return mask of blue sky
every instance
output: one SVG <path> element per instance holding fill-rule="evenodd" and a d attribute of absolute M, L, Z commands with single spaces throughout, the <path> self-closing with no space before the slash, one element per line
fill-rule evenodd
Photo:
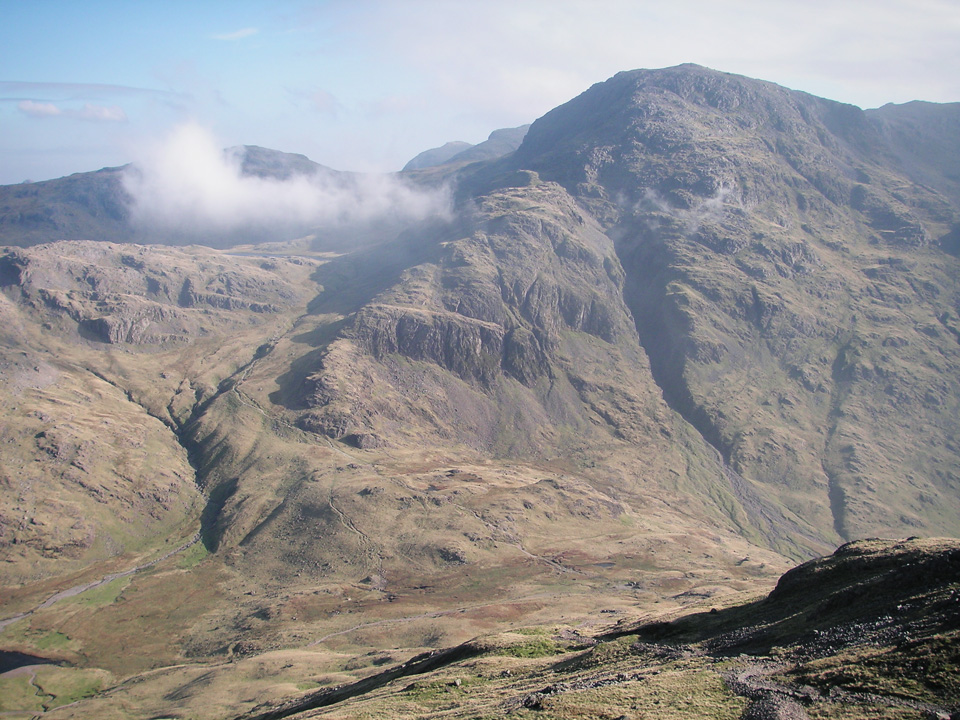
<path fill-rule="evenodd" d="M 637 0 L 431 0 L 275 1 L 0 0 L 0 184 L 43 179 L 129 162 L 146 143 L 155 142 L 187 121 L 204 127 L 221 145 L 255 144 L 302 154 L 338 170 L 394 171 L 419 152 L 453 139 L 479 143 L 494 129 L 527 123 L 620 70 L 693 62 L 766 80 L 863 107 L 920 99 L 939 102 L 960 101 L 960 0 L 676 0 L 672 2 Z"/>

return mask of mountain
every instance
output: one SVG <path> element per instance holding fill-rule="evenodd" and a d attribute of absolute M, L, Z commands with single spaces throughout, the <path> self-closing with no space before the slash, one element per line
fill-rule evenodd
<path fill-rule="evenodd" d="M 502 129 L 494 131 L 490 134 L 487 140 L 464 150 L 453 156 L 447 163 L 465 164 L 498 158 L 513 152 L 520 146 L 524 137 L 529 129 L 530 125 L 523 125 L 518 127 Z"/>
<path fill-rule="evenodd" d="M 350 173 L 341 173 L 314 162 L 302 154 L 285 153 L 257 146 L 242 146 L 226 149 L 226 155 L 239 158 L 242 175 L 281 180 L 286 180 L 298 176 L 307 177 L 322 176 L 330 178 L 350 175 Z"/>
<path fill-rule="evenodd" d="M 954 205 L 960 200 L 960 163 L 955 152 L 957 139 L 960 129 L 960 103 L 940 104 L 915 101 L 900 105 L 888 104 L 878 109 L 866 111 L 867 116 L 884 138 L 897 165 L 915 182 L 932 186 L 949 198 Z"/>
<path fill-rule="evenodd" d="M 402 172 L 406 173 L 446 165 L 460 166 L 476 162 L 498 158 L 513 152 L 518 148 L 530 126 L 525 125 L 514 128 L 509 128 L 493 131 L 486 141 L 473 145 L 459 141 L 449 142 L 438 148 L 430 149 L 419 154 L 405 165 Z"/>
<path fill-rule="evenodd" d="M 122 186 L 123 168 L 105 168 L 93 173 L 81 173 L 49 181 L 5 186 L 0 186 L 0 241 L 7 245 L 26 246 L 49 241 L 76 239 L 99 239 L 122 242 L 130 239 L 128 198 Z"/>
<path fill-rule="evenodd" d="M 217 249 L 85 241 L 5 248 L 0 255 L 4 424 L 0 428 L 1 648 L 61 665 L 15 681 L 23 697 L 51 696 L 61 715 L 230 717 L 303 691 L 431 666 L 420 654 L 509 631 L 519 659 L 570 647 L 620 619 L 623 631 L 702 603 L 719 608 L 769 591 L 788 567 L 865 536 L 960 535 L 960 445 L 957 440 L 960 289 L 956 245 L 959 208 L 951 189 L 954 105 L 867 112 L 764 82 L 689 65 L 620 73 L 535 121 L 512 153 L 405 173 L 411 182 L 451 184 L 454 211 L 382 228 L 366 241 L 323 249 L 309 238 Z M 247 173 L 295 174 L 313 166 L 305 158 L 247 149 Z M 533 688 L 523 712 L 549 707 L 556 692 Z M 476 654 L 477 679 L 512 668 Z M 754 638 L 748 610 L 719 618 Z M 698 665 L 694 677 L 716 691 L 723 679 Z M 735 717 L 745 703 L 725 694 L 723 716 Z M 420 700 L 446 692 L 433 685 L 412 685 Z M 644 713 L 670 689 L 660 685 L 642 703 Z M 825 688 L 840 674 L 810 666 Z M 842 621 L 825 608 L 823 631 Z"/>
<path fill-rule="evenodd" d="M 717 448 L 735 471 L 802 517 L 845 538 L 893 532 L 957 533 L 954 497 L 958 487 L 956 434 L 952 418 L 958 393 L 958 291 L 953 247 L 959 206 L 922 179 L 950 175 L 943 163 L 919 169 L 925 146 L 956 149 L 959 137 L 943 131 L 960 117 L 958 106 L 943 107 L 930 125 L 916 125 L 913 162 L 905 162 L 904 140 L 894 142 L 861 110 L 757 81 L 688 66 L 665 70 L 622 73 L 545 116 L 532 127 L 515 158 L 515 166 L 538 172 L 540 179 L 559 183 L 602 221 L 625 272 L 625 296 L 664 398 Z"/>

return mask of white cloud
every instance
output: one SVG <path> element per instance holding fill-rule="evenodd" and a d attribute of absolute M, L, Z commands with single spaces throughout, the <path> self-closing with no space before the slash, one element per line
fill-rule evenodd
<path fill-rule="evenodd" d="M 116 105 L 110 106 L 102 106 L 89 103 L 85 103 L 81 109 L 70 114 L 78 118 L 87 120 L 115 122 L 125 122 L 127 118 L 126 114 L 122 108 Z"/>
<path fill-rule="evenodd" d="M 169 137 L 147 149 L 125 176 L 125 186 L 133 199 L 131 210 L 134 221 L 155 228 L 194 232 L 208 230 L 222 232 L 252 227 L 339 226 L 383 218 L 412 220 L 449 215 L 450 200 L 448 191 L 426 191 L 412 187 L 391 176 L 296 175 L 286 180 L 241 174 L 241 156 L 220 150 L 221 145 L 209 131 L 195 123 L 178 126 Z"/>
<path fill-rule="evenodd" d="M 255 35 L 259 32 L 258 28 L 250 27 L 227 33 L 219 34 L 212 36 L 214 39 L 228 41 L 233 41 L 243 39 Z"/>
<path fill-rule="evenodd" d="M 186 97 L 182 93 L 139 87 L 100 83 L 37 82 L 21 81 L 0 81 L 0 98 L 6 95 L 33 96 L 41 95 L 59 100 L 100 99 L 107 97 L 152 96 L 165 98 L 182 99 Z"/>
<path fill-rule="evenodd" d="M 30 100 L 24 100 L 19 102 L 17 106 L 19 110 L 32 117 L 49 117 L 62 115 L 63 111 L 58 106 L 53 103 L 47 102 L 38 102 Z"/>
<path fill-rule="evenodd" d="M 698 231 L 703 224 L 721 221 L 724 217 L 727 205 L 733 205 L 739 208 L 743 208 L 742 199 L 728 186 L 722 185 L 712 196 L 705 198 L 699 198 L 689 207 L 683 208 L 675 206 L 654 189 L 647 188 L 642 197 L 634 206 L 634 212 L 641 212 L 652 209 L 672 216 L 683 224 L 688 235 L 692 235 Z M 648 224 L 657 221 L 647 219 Z"/>

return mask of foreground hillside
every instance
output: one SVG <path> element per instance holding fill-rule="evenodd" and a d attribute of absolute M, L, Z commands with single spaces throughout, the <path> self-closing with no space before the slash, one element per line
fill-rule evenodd
<path fill-rule="evenodd" d="M 621 621 L 611 630 L 593 637 L 556 627 L 526 628 L 425 655 L 350 685 L 306 694 L 281 704 L 259 707 L 241 717 L 245 720 L 275 720 L 286 717 L 498 717 L 505 713 L 518 717 L 773 718 L 781 719 L 878 717 L 901 718 L 954 717 L 960 706 L 960 605 L 960 544 L 955 541 L 870 541 L 847 544 L 829 556 L 790 570 L 767 597 L 750 603 L 684 615 L 675 620 L 629 625 Z"/>
<path fill-rule="evenodd" d="M 235 253 L 64 242 L 5 254 L 10 364 L 23 378 L 20 388 L 8 387 L 5 454 L 9 461 L 4 497 L 3 649 L 70 664 L 47 689 L 59 706 L 74 692 L 95 692 L 153 672 L 192 688 L 177 701 L 141 698 L 147 707 L 208 705 L 206 685 L 191 685 L 196 671 L 219 666 L 227 686 L 248 682 L 245 705 L 287 693 L 320 666 L 339 678 L 508 625 L 553 620 L 590 624 L 643 603 L 669 607 L 763 587 L 788 565 L 783 557 L 741 537 L 762 506 L 740 507 L 717 458 L 657 396 L 621 303 L 603 328 L 610 341 L 564 329 L 552 357 L 524 356 L 522 327 L 505 340 L 498 327 L 421 302 L 413 321 L 402 317 L 423 270 L 394 279 L 401 253 L 331 258 L 293 250 L 281 258 L 253 248 Z M 530 386 L 497 368 L 485 353 L 517 341 L 515 373 L 529 372 Z M 255 677 L 263 654 L 284 659 L 292 685 Z M 563 328 L 556 285 L 533 318 L 544 327 Z M 570 302 L 595 292 L 568 271 Z M 228 714 L 236 707 L 236 697 L 204 711 L 204 718 Z M 391 288 L 369 303 L 377 287 L 351 282 L 356 273 Z M 370 353 L 399 341 L 417 360 L 386 349 L 377 361 Z M 459 249 L 444 242 L 426 249 L 445 254 Z"/>
<path fill-rule="evenodd" d="M 524 718 L 777 718 L 784 720 L 815 718 L 949 718 L 960 709 L 960 617 L 957 600 L 960 589 L 960 543 L 954 540 L 870 541 L 847 544 L 831 555 L 790 570 L 767 597 L 732 598 L 719 605 L 702 604 L 695 611 L 611 620 L 591 630 L 559 621 L 514 628 L 422 654 L 400 663 L 390 651 L 355 659 L 349 673 L 330 674 L 331 657 L 321 651 L 268 653 L 253 659 L 201 668 L 187 666 L 132 678 L 100 696 L 47 714 L 53 717 L 129 717 L 133 707 L 144 717 L 233 717 L 228 710 L 250 691 L 237 685 L 237 675 L 248 675 L 247 683 L 270 684 L 273 692 L 290 696 L 265 702 L 237 716 L 235 720 L 278 720 L 282 718 L 491 718 L 506 715 Z M 33 678 L 0 679 L 9 695 L 6 707 L 39 707 L 42 697 L 57 685 L 59 669 L 39 668 Z"/>
<path fill-rule="evenodd" d="M 787 567 L 864 536 L 960 536 L 960 260 L 955 249 L 960 208 L 946 151 L 956 107 L 889 107 L 870 113 L 747 78 L 685 66 L 619 74 L 536 121 L 514 153 L 467 165 L 456 162 L 413 171 L 411 179 L 455 186 L 455 209 L 427 220 L 364 227 L 360 246 L 338 239 L 336 252 L 320 252 L 315 237 L 222 249 L 82 241 L 0 250 L 0 399 L 7 411 L 0 425 L 0 648 L 13 666 L 36 660 L 64 663 L 13 685 L 53 712 L 145 717 L 229 717 L 314 687 L 348 684 L 436 649 L 527 627 L 518 655 L 569 648 L 604 629 L 706 603 L 719 608 L 768 590 Z M 247 149 L 252 174 L 298 173 L 310 161 Z M 697 646 L 708 641 L 681 624 L 685 652 L 708 687 L 724 687 Z M 620 641 L 604 646 L 619 659 L 648 652 Z M 896 565 L 913 561 L 905 550 L 875 550 Z M 786 617 L 780 647 L 800 643 Z M 820 631 L 848 621 L 825 613 Z M 696 627 L 742 617 L 733 610 Z"/>

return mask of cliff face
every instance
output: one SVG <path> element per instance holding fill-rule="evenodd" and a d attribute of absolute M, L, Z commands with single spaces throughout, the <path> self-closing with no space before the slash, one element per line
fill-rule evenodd
<path fill-rule="evenodd" d="M 535 434 L 557 434 L 570 425 L 588 425 L 593 412 L 578 405 L 590 391 L 582 361 L 623 372 L 636 370 L 638 379 L 619 388 L 610 380 L 611 392 L 648 397 L 649 389 L 637 390 L 649 373 L 622 295 L 623 273 L 613 251 L 613 245 L 592 220 L 585 219 L 570 196 L 554 183 L 539 183 L 530 187 L 505 189 L 479 198 L 463 223 L 446 229 L 430 242 L 429 259 L 405 269 L 397 283 L 374 297 L 358 311 L 331 352 L 354 352 L 386 368 L 400 358 L 443 371 L 444 379 L 469 389 L 487 409 L 477 417 L 462 412 L 459 421 L 471 424 L 473 437 L 460 435 L 461 441 L 484 445 L 495 430 L 489 423 L 502 425 L 505 443 L 527 445 L 521 432 L 515 438 L 509 424 L 519 418 L 521 426 L 540 429 Z M 352 402 L 359 413 L 350 421 L 342 416 L 342 403 L 323 372 L 307 378 L 307 397 L 312 408 L 303 421 L 305 426 L 336 427 L 347 433 L 378 433 L 376 415 L 367 411 L 363 402 Z M 416 393 L 406 393 L 405 379 L 385 376 L 377 380 L 409 396 L 393 415 L 421 412 L 415 408 L 425 400 Z M 435 430 L 452 436 L 453 430 L 440 420 Z M 332 424 L 323 418 L 333 413 L 340 419 Z"/>

